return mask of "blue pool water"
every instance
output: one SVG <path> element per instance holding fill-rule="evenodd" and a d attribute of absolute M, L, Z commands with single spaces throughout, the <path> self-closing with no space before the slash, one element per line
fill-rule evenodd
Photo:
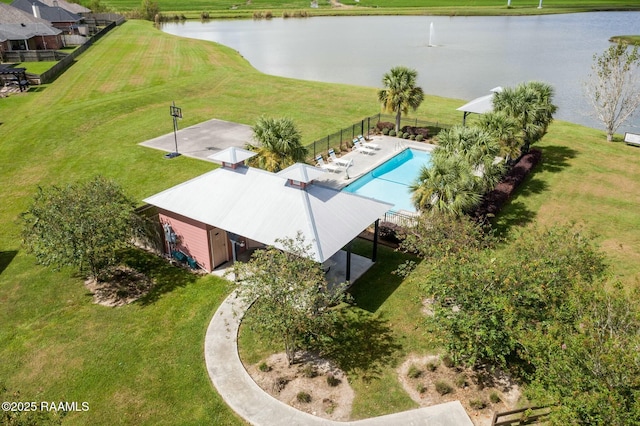
<path fill-rule="evenodd" d="M 418 176 L 422 166 L 429 166 L 431 159 L 430 153 L 420 150 L 406 149 L 386 162 L 361 177 L 343 189 L 345 191 L 395 204 L 392 210 L 404 210 L 415 212 L 416 210 L 411 200 L 411 194 L 409 186 Z"/>

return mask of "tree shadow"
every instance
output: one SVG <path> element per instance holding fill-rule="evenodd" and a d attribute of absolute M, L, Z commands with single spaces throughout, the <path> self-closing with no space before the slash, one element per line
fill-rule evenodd
<path fill-rule="evenodd" d="M 154 284 L 149 292 L 135 302 L 144 306 L 152 304 L 158 300 L 163 294 L 168 293 L 177 288 L 186 286 L 197 281 L 199 275 L 185 268 L 174 266 L 165 259 L 153 254 L 137 249 L 130 249 L 123 252 L 122 259 L 123 263 L 128 266 L 145 275 L 153 280 Z"/>
<path fill-rule="evenodd" d="M 18 251 L 12 250 L 10 251 L 0 251 L 0 275 L 12 261 L 16 255 L 17 255 Z"/>
<path fill-rule="evenodd" d="M 546 146 L 542 148 L 543 156 L 541 164 L 542 164 L 542 170 L 554 173 L 560 172 L 561 171 L 569 166 L 568 160 L 576 158 L 578 151 L 565 146 L 553 145 L 551 146 Z"/>
<path fill-rule="evenodd" d="M 376 264 L 372 267 L 364 274 L 349 288 L 348 292 L 354 299 L 358 307 L 372 313 L 376 312 L 395 291 L 405 279 L 401 276 L 393 273 L 399 266 L 408 260 L 418 261 L 416 257 L 396 251 L 390 248 L 378 246 L 378 258 Z M 365 249 L 361 251 L 364 253 L 370 253 L 369 242 L 359 242 Z"/>
<path fill-rule="evenodd" d="M 383 368 L 393 361 L 394 357 L 403 347 L 394 341 L 392 330 L 385 319 L 376 317 L 359 309 L 346 309 L 337 316 L 330 339 L 322 345 L 321 350 L 322 355 L 336 362 L 340 368 L 348 374 L 351 373 L 356 374 L 364 380 L 370 380 L 380 375 Z"/>

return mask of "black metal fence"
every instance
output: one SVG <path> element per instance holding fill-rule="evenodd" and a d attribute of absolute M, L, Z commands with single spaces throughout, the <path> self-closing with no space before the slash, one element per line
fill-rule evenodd
<path fill-rule="evenodd" d="M 309 153 L 314 159 L 318 154 L 325 155 L 331 147 L 338 153 L 347 150 L 351 148 L 353 139 L 360 135 L 368 136 L 373 133 L 378 133 L 376 125 L 380 122 L 388 122 L 395 123 L 395 116 L 386 114 L 379 113 L 365 118 L 349 126 L 315 141 L 308 145 Z M 408 126 L 419 127 L 427 127 L 431 129 L 430 134 L 434 135 L 438 133 L 440 129 L 449 128 L 450 125 L 437 122 L 422 120 L 415 118 L 401 117 L 400 127 Z"/>

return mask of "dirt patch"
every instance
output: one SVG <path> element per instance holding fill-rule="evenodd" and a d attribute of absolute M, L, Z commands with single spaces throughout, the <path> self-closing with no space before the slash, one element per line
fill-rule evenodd
<path fill-rule="evenodd" d="M 466 368 L 447 367 L 439 356 L 435 355 L 419 357 L 411 354 L 398 369 L 398 378 L 405 390 L 413 400 L 423 407 L 434 405 L 450 401 L 459 400 L 476 426 L 487 426 L 491 424 L 494 412 L 502 412 L 516 408 L 517 403 L 521 394 L 520 389 L 509 376 L 500 371 L 491 372 L 484 370 L 474 370 Z M 442 394 L 446 390 L 450 391 Z"/>
<path fill-rule="evenodd" d="M 289 367 L 284 353 L 272 355 L 264 361 L 254 365 L 245 365 L 246 369 L 255 382 L 266 392 L 280 401 L 297 409 L 322 418 L 339 421 L 346 421 L 350 419 L 353 400 L 355 395 L 344 373 L 332 363 L 311 353 L 305 353 L 297 358 L 303 361 Z"/>
<path fill-rule="evenodd" d="M 153 286 L 154 282 L 149 277 L 126 266 L 119 266 L 110 269 L 103 274 L 98 281 L 91 279 L 85 281 L 85 285 L 89 291 L 93 294 L 94 303 L 109 307 L 122 306 L 131 303 L 147 294 Z"/>

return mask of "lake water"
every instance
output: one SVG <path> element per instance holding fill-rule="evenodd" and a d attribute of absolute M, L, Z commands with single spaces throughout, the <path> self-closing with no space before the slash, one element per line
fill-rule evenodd
<path fill-rule="evenodd" d="M 163 25 L 163 31 L 176 35 L 218 42 L 235 49 L 257 69 L 268 74 L 310 80 L 375 87 L 381 87 L 382 75 L 394 66 L 403 65 L 419 70 L 418 84 L 429 94 L 466 100 L 489 94 L 489 90 L 497 86 L 512 86 L 528 80 L 544 81 L 553 85 L 556 91 L 555 103 L 560 107 L 555 118 L 599 128 L 599 123 L 587 115 L 591 110 L 584 97 L 582 83 L 590 72 L 594 54 L 599 54 L 609 46 L 609 37 L 616 35 L 640 33 L 640 12 L 598 12 L 574 14 L 518 17 L 452 17 L 430 16 L 320 17 L 302 19 L 240 20 L 170 23 Z M 640 117 L 636 117 L 619 131 L 639 131 Z M 436 47 L 429 47 L 430 23 L 434 27 L 432 44 Z"/>

